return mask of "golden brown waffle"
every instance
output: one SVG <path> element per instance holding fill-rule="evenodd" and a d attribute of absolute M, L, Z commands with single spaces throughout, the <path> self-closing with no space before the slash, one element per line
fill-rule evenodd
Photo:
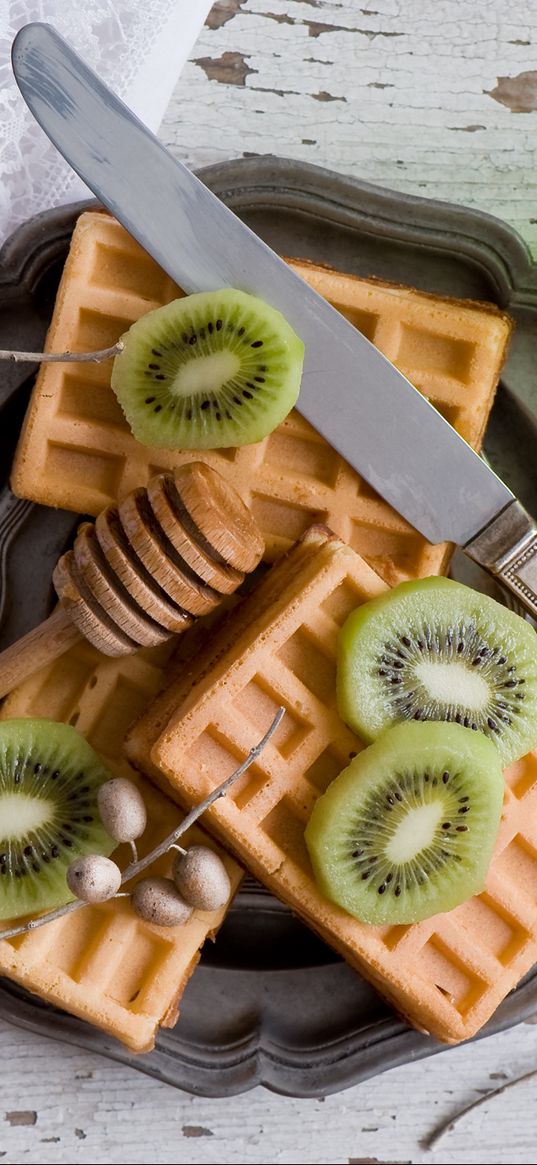
<path fill-rule="evenodd" d="M 273 559 L 315 522 L 324 522 L 369 561 L 390 582 L 442 572 L 447 566 L 450 550 L 444 545 L 432 547 L 368 486 L 307 422 L 294 411 L 272 435 L 255 445 L 198 455 L 228 477 L 251 509 L 266 538 L 266 558 Z M 407 288 L 357 278 L 293 260 L 293 267 L 368 337 L 420 388 L 473 447 L 480 446 L 512 324 L 494 308 L 431 296 Z M 101 365 L 49 364 L 40 369 L 13 468 L 12 487 L 17 494 L 45 504 L 92 514 L 146 481 L 154 473 L 192 459 L 192 452 L 146 448 L 134 440 L 110 386 L 111 360 Z M 76 226 L 47 341 L 49 351 L 92 351 L 112 344 L 141 315 L 182 293 L 115 221 L 102 213 L 84 213 Z"/>
<path fill-rule="evenodd" d="M 196 660 L 201 673 L 206 662 L 210 668 L 196 683 L 182 678 L 157 700 L 133 731 L 127 749 L 137 765 L 144 766 L 187 806 L 205 796 L 244 752 L 249 740 L 263 733 L 280 703 L 287 712 L 276 735 L 251 771 L 206 816 L 207 826 L 274 892 L 380 990 L 414 1026 L 450 1043 L 472 1037 L 537 958 L 537 753 L 531 754 L 508 769 L 504 814 L 485 892 L 451 911 L 417 924 L 374 928 L 358 922 L 323 897 L 314 882 L 303 833 L 314 802 L 362 745 L 338 717 L 335 702 L 335 661 L 337 632 L 350 611 L 384 587 L 362 560 L 338 540 L 317 530 L 275 567 L 215 636 L 207 660 Z"/>
<path fill-rule="evenodd" d="M 172 1027 L 177 1019 L 180 1000 L 188 980 L 197 963 L 205 938 L 214 936 L 226 912 L 226 908 L 210 913 L 195 912 L 188 924 L 172 928 L 157 927 L 137 917 L 126 899 L 118 899 L 96 906 L 87 906 L 31 933 L 0 942 L 0 972 L 56 1006 L 94 1024 L 138 1053 L 151 1050 L 159 1026 Z M 27 682 L 8 698 L 0 713 L 0 718 L 27 716 L 65 721 L 78 727 L 114 773 L 138 781 L 148 810 L 148 826 L 139 844 L 140 857 L 151 850 L 183 819 L 178 807 L 132 770 L 122 753 L 122 739 L 130 723 L 159 688 L 169 646 L 150 649 L 120 660 L 103 658 L 90 645 L 82 643 Z M 222 853 L 235 892 L 242 871 L 229 856 Z M 172 860 L 166 856 L 153 864 L 150 873 L 167 874 Z M 122 869 L 129 863 L 130 850 L 122 846 L 115 855 Z M 188 843 L 208 839 L 195 827 L 185 835 Z"/>

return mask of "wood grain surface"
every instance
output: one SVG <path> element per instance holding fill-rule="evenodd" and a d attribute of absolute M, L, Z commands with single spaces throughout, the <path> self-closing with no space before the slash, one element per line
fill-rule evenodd
<path fill-rule="evenodd" d="M 161 136 L 174 152 L 193 166 L 263 152 L 310 161 L 400 191 L 459 203 L 493 213 L 516 227 L 535 253 L 537 246 L 537 5 L 531 0 L 318 0 L 219 0 L 184 70 L 163 123 Z"/>
<path fill-rule="evenodd" d="M 162 141 L 193 167 L 237 156 L 270 153 L 306 160 L 398 190 L 457 202 L 492 212 L 515 226 L 534 251 L 537 247 L 537 5 L 531 0 L 274 0 L 218 0 L 179 81 L 161 129 Z M 433 1152 L 424 1147 L 435 1127 L 469 1104 L 537 1066 L 537 1029 L 526 1023 L 506 1033 L 401 1067 L 325 1100 L 300 1100 L 273 1095 L 262 1089 L 221 1101 L 189 1096 L 118 1065 L 6 1025 L 1 1028 L 2 1098 L 0 1105 L 0 1161 L 52 1163 L 299 1163 L 454 1163 L 512 1165 L 537 1162 L 537 1113 L 534 1078 L 519 1084 L 470 1112 Z"/>

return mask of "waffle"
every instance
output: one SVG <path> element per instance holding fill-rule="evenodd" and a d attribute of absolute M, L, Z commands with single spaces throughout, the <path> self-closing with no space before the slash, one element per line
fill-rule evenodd
<path fill-rule="evenodd" d="M 314 522 L 325 522 L 391 583 L 445 571 L 450 551 L 445 544 L 433 547 L 372 490 L 299 414 L 294 411 L 272 435 L 254 445 L 199 455 L 229 478 L 251 509 L 265 536 L 267 560 L 275 559 Z M 407 288 L 361 279 L 293 260 L 291 265 L 370 339 L 420 388 L 473 447 L 480 445 L 509 336 L 511 323 L 494 308 L 427 295 Z M 103 364 L 48 364 L 40 369 L 14 463 L 11 488 L 19 495 L 41 503 L 95 515 L 110 502 L 145 483 L 154 472 L 170 469 L 193 457 L 190 452 L 146 448 L 134 440 L 110 386 L 111 360 Z M 98 212 L 86 212 L 76 226 L 47 342 L 50 351 L 92 351 L 111 345 L 140 316 L 182 293 L 112 218 Z"/>
<path fill-rule="evenodd" d="M 416 1027 L 448 1043 L 472 1037 L 537 958 L 537 751 L 507 769 L 506 799 L 499 838 L 484 892 L 451 911 L 413 925 L 373 927 L 360 923 L 324 898 L 316 887 L 302 833 L 316 799 L 363 744 L 338 718 L 335 702 L 335 660 L 337 632 L 350 611 L 384 587 L 354 552 L 323 530 L 314 530 L 297 549 L 279 562 L 215 637 L 205 662 L 197 657 L 198 677 L 179 678 L 135 726 L 126 748 L 132 759 L 168 787 L 187 806 L 205 796 L 244 752 L 248 742 L 265 730 L 280 703 L 287 711 L 278 732 L 250 772 L 206 816 L 207 825 L 244 864 L 373 984 Z"/>
<path fill-rule="evenodd" d="M 178 928 L 160 928 L 138 918 L 126 899 L 118 899 L 96 906 L 87 906 L 31 933 L 0 942 L 0 972 L 56 1006 L 94 1024 L 138 1053 L 151 1050 L 159 1026 L 170 1027 L 176 1022 L 181 997 L 207 937 L 212 937 L 225 917 L 225 908 L 211 913 L 195 912 L 189 922 Z M 105 659 L 87 644 L 79 644 L 57 662 L 43 669 L 8 698 L 0 713 L 1 718 L 28 716 L 61 720 L 77 726 L 115 774 L 135 779 L 142 790 L 148 813 L 148 826 L 139 843 L 140 857 L 151 850 L 183 819 L 178 807 L 132 770 L 121 751 L 122 739 L 129 724 L 159 688 L 169 646 L 149 649 L 124 659 Z M 235 891 L 242 875 L 234 861 L 222 853 Z M 166 856 L 153 864 L 150 873 L 167 874 L 172 860 Z M 116 858 L 122 869 L 128 864 L 131 851 L 125 846 L 118 849 Z M 186 834 L 187 844 L 207 839 L 195 827 Z"/>

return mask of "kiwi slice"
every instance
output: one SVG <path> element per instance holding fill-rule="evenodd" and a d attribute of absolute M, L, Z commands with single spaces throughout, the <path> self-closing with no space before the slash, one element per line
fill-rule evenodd
<path fill-rule="evenodd" d="M 365 740 L 373 740 L 391 724 L 405 720 L 454 722 L 492 738 L 505 766 L 537 745 L 537 634 L 529 623 L 489 597 L 446 578 L 429 578 L 402 584 L 355 610 L 346 621 L 340 634 L 337 677 L 339 715 Z"/>
<path fill-rule="evenodd" d="M 473 734 L 459 725 L 404 723 L 391 728 L 353 760 L 315 804 L 305 835 L 317 883 L 325 896 L 362 921 L 376 925 L 411 923 L 450 909 L 482 890 L 500 823 L 504 786 L 498 751 L 481 733 Z"/>
<path fill-rule="evenodd" d="M 111 777 L 94 751 L 72 726 L 45 720 L 13 719 L 0 723 L 0 919 L 11 919 L 53 908 L 73 898 L 66 884 L 66 869 L 75 857 L 89 853 L 110 854 L 116 845 L 101 825 L 97 807 L 97 792 L 102 783 Z"/>
<path fill-rule="evenodd" d="M 258 298 L 237 290 L 226 289 L 183 297 L 138 319 L 123 337 L 124 349 L 114 362 L 111 383 L 133 433 L 142 444 L 173 449 L 207 449 L 243 445 L 260 441 L 284 419 L 296 402 L 300 386 L 304 345 L 281 314 Z"/>

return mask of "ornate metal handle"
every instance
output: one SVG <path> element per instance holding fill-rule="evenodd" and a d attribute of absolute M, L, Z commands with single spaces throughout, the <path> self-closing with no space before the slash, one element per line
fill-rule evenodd
<path fill-rule="evenodd" d="M 513 593 L 528 612 L 537 620 L 537 527 L 530 516 L 515 499 L 475 538 L 465 545 L 464 551 Z"/>
<path fill-rule="evenodd" d="M 7 554 L 11 543 L 22 527 L 33 507 L 33 503 L 19 498 L 12 494 L 6 486 L 0 493 L 0 625 L 3 620 L 7 591 L 6 572 Z"/>

